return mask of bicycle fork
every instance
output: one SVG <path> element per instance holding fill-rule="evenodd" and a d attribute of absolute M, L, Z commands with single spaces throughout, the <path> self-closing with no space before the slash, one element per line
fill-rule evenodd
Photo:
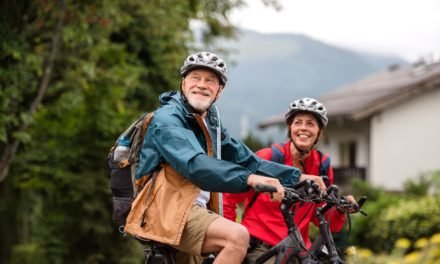
<path fill-rule="evenodd" d="M 300 264 L 314 264 L 318 262 L 313 261 L 308 254 L 301 235 L 297 227 L 293 221 L 294 217 L 292 212 L 289 210 L 282 210 L 283 215 L 285 220 L 288 227 L 288 236 L 283 240 L 273 247 L 268 251 L 262 255 L 256 260 L 255 264 L 262 264 L 276 254 L 276 259 L 275 264 L 287 264 L 296 256 Z"/>
<path fill-rule="evenodd" d="M 316 216 L 319 221 L 319 225 L 320 235 L 317 237 L 310 250 L 315 256 L 321 248 L 322 245 L 324 245 L 328 251 L 329 259 L 331 264 L 344 264 L 345 262 L 340 258 L 337 250 L 332 236 L 330 233 L 329 225 L 323 214 L 320 209 L 316 209 Z"/>

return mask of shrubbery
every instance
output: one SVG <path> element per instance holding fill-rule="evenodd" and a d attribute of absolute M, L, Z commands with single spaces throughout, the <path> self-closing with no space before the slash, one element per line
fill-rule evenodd
<path fill-rule="evenodd" d="M 352 216 L 352 231 L 349 244 L 358 246 L 357 255 L 349 257 L 349 263 L 440 263 L 440 184 L 440 172 L 436 172 L 431 175 L 422 177 L 416 181 L 409 181 L 404 185 L 405 189 L 402 193 L 387 193 L 382 189 L 373 187 L 363 182 L 354 182 L 354 195 L 368 195 L 368 201 L 362 209 L 368 213 L 368 218 L 358 215 Z"/>
<path fill-rule="evenodd" d="M 383 253 L 374 255 L 372 251 L 368 249 L 352 247 L 347 250 L 347 263 L 356 264 L 392 264 L 396 263 L 403 264 L 431 264 L 440 263 L 440 233 L 438 233 L 429 238 L 422 238 L 412 243 L 407 239 L 400 239 L 396 241 L 393 251 L 389 254 L 385 254 Z M 409 248 L 413 248 L 414 250 L 408 253 Z"/>
<path fill-rule="evenodd" d="M 392 206 L 387 208 L 370 221 L 370 225 L 371 229 L 365 233 L 365 240 L 368 241 L 371 249 L 377 252 L 384 251 L 390 252 L 393 248 L 394 242 L 401 238 L 405 238 L 411 241 L 415 241 L 423 237 L 429 237 L 435 233 L 440 232 L 440 197 L 439 195 L 407 200 L 403 199 Z"/>

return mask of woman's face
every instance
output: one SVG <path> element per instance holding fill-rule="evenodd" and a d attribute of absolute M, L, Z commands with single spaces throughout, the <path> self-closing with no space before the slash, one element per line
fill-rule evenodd
<path fill-rule="evenodd" d="M 295 115 L 295 116 L 290 125 L 290 135 L 291 139 L 296 145 L 296 146 L 302 150 L 309 150 L 315 143 L 319 135 L 319 131 L 320 129 L 318 121 L 313 114 L 307 113 L 299 113 Z"/>

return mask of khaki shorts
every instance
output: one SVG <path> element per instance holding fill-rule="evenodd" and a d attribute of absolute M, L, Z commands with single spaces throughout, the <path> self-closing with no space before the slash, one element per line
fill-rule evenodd
<path fill-rule="evenodd" d="M 182 235 L 181 240 L 179 245 L 173 247 L 180 251 L 193 255 L 202 256 L 202 247 L 207 229 L 212 222 L 220 216 L 212 211 L 208 210 L 197 205 L 193 205 L 191 209 L 186 223 Z"/>

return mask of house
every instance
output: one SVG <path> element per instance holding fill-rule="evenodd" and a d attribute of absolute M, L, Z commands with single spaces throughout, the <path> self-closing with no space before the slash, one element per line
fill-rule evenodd
<path fill-rule="evenodd" d="M 331 156 L 336 178 L 344 182 L 354 176 L 362 177 L 374 185 L 383 187 L 388 190 L 401 190 L 404 182 L 410 179 L 416 179 L 419 175 L 440 169 L 440 62 L 428 63 L 422 61 L 412 65 L 402 66 L 394 65 L 387 70 L 367 77 L 359 81 L 332 91 L 317 99 L 325 105 L 328 111 L 329 124 L 319 144 L 319 148 Z M 259 124 L 260 128 L 276 125 L 285 126 L 283 115 L 263 121 Z"/>

